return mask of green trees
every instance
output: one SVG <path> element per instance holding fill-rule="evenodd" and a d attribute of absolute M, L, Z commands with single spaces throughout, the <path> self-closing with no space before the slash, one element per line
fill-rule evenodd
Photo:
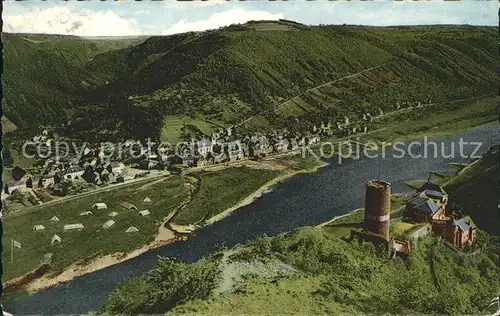
<path fill-rule="evenodd" d="M 172 259 L 166 258 L 159 258 L 157 267 L 145 276 L 136 279 L 130 282 L 123 284 L 112 293 L 102 309 L 103 313 L 118 314 L 160 313 L 186 301 L 194 299 L 205 299 L 210 296 L 218 281 L 218 260 L 214 258 L 207 258 L 195 264 L 189 264 Z"/>

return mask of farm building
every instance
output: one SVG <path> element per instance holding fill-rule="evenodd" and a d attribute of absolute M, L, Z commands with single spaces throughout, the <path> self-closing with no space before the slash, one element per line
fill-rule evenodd
<path fill-rule="evenodd" d="M 61 243 L 61 237 L 60 237 L 56 234 L 52 237 L 51 242 L 51 244 L 57 243 Z"/>
<path fill-rule="evenodd" d="M 128 210 L 137 210 L 137 206 L 136 208 L 133 204 L 126 202 L 122 202 L 120 205 L 124 208 Z"/>
<path fill-rule="evenodd" d="M 150 203 L 153 201 L 148 197 L 147 197 L 142 201 L 145 203 Z"/>
<path fill-rule="evenodd" d="M 148 210 L 142 210 L 144 211 L 140 211 L 139 214 L 141 216 L 145 216 L 150 215 L 150 211 Z"/>
<path fill-rule="evenodd" d="M 113 220 L 109 220 L 103 224 L 103 228 L 106 229 L 107 229 L 114 225 L 115 223 L 115 221 Z"/>
<path fill-rule="evenodd" d="M 50 220 L 51 221 L 59 221 L 59 218 L 57 216 L 53 216 Z"/>
<path fill-rule="evenodd" d="M 136 228 L 137 227 L 131 226 L 124 232 L 129 233 L 136 232 L 140 231 Z"/>
<path fill-rule="evenodd" d="M 104 203 L 97 203 L 95 204 L 91 207 L 95 210 L 107 209 L 107 205 Z"/>
<path fill-rule="evenodd" d="M 110 217 L 115 217 L 120 214 L 116 212 L 112 212 L 108 214 Z"/>
<path fill-rule="evenodd" d="M 33 228 L 34 231 L 41 231 L 45 230 L 45 227 L 42 225 L 35 225 Z"/>
<path fill-rule="evenodd" d="M 79 223 L 75 224 L 71 224 L 65 225 L 64 226 L 63 230 L 65 231 L 78 230 L 84 229 L 84 228 L 83 224 Z"/>
<path fill-rule="evenodd" d="M 79 214 L 81 216 L 88 216 L 94 214 L 90 211 L 86 211 Z"/>

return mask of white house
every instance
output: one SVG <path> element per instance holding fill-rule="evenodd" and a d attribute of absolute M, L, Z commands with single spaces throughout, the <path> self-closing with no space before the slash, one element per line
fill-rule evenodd
<path fill-rule="evenodd" d="M 139 214 L 141 216 L 146 216 L 150 215 L 150 211 L 148 210 L 142 210 L 144 211 L 140 211 Z"/>
<path fill-rule="evenodd" d="M 210 153 L 212 153 L 213 149 L 213 145 L 211 141 L 207 139 L 203 139 L 197 142 L 198 148 L 198 152 L 200 156 L 205 157 Z"/>
<path fill-rule="evenodd" d="M 124 171 L 125 167 L 126 166 L 122 163 L 111 163 L 111 172 L 116 175 L 120 174 Z"/>
<path fill-rule="evenodd" d="M 120 214 L 116 212 L 112 212 L 108 214 L 110 217 L 115 217 Z"/>
<path fill-rule="evenodd" d="M 228 151 L 230 160 L 238 160 L 242 158 L 243 158 L 243 149 L 240 141 L 238 140 L 232 142 L 227 146 L 229 146 Z"/>
<path fill-rule="evenodd" d="M 83 216 L 88 216 L 94 214 L 90 211 L 84 211 L 86 212 L 82 212 L 78 215 Z"/>

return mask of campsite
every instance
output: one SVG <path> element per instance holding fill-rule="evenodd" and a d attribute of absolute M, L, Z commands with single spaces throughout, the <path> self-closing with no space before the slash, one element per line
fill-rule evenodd
<path fill-rule="evenodd" d="M 106 191 L 80 199 L 75 199 L 62 203 L 46 204 L 40 209 L 13 214 L 5 224 L 4 237 L 4 249 L 8 250 L 4 256 L 4 280 L 11 279 L 36 269 L 47 253 L 53 253 L 51 271 L 56 273 L 75 262 L 81 260 L 118 252 L 127 252 L 133 249 L 143 246 L 153 240 L 158 230 L 158 226 L 161 220 L 187 197 L 189 190 L 179 176 L 171 176 L 149 182 L 146 188 L 144 182 L 132 186 Z M 14 259 L 11 264 L 9 243 L 12 237 L 23 245 L 21 249 L 14 249 Z M 132 208 L 127 209 L 120 205 L 125 202 L 134 205 L 137 209 Z M 131 226 L 136 228 L 132 234 L 126 232 Z M 105 203 L 106 207 L 92 207 L 99 203 Z M 147 216 L 140 216 L 139 212 L 146 211 Z M 143 202 L 147 196 L 153 202 Z M 53 243 L 55 234 L 57 241 Z"/>

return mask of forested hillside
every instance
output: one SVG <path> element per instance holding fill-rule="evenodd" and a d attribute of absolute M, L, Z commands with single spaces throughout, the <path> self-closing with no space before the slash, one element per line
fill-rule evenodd
<path fill-rule="evenodd" d="M 82 38 L 71 36 L 16 34 L 2 33 L 2 39 L 4 46 L 4 73 L 3 77 L 4 89 L 3 99 L 4 115 L 19 127 L 27 129 L 37 128 L 39 124 L 57 124 L 66 123 L 75 109 L 84 104 L 83 94 L 104 83 L 96 74 L 85 69 L 85 65 L 93 59 L 96 55 L 139 43 L 145 39 L 138 38 L 114 39 L 104 38 L 100 39 Z"/>
<path fill-rule="evenodd" d="M 249 130 L 283 127 L 305 129 L 321 120 L 342 120 L 344 116 L 361 117 L 363 113 L 389 110 L 404 102 L 439 102 L 492 95 L 498 84 L 496 70 L 500 65 L 495 44 L 496 28 L 460 26 L 381 28 L 346 26 L 320 26 L 310 27 L 282 22 L 255 22 L 211 31 L 150 38 L 137 45 L 98 54 L 90 60 L 83 60 L 76 51 L 81 48 L 57 45 L 41 47 L 18 36 L 9 36 L 5 44 L 6 63 L 6 115 L 19 126 L 26 126 L 25 122 L 40 123 L 50 118 L 51 122 L 85 116 L 70 132 L 85 128 L 96 129 L 108 126 L 130 134 L 143 133 L 141 127 L 147 127 L 147 133 L 158 136 L 163 125 L 165 116 L 184 115 L 223 125 L 239 124 Z M 26 83 L 35 88 L 34 92 L 26 93 Z"/>

